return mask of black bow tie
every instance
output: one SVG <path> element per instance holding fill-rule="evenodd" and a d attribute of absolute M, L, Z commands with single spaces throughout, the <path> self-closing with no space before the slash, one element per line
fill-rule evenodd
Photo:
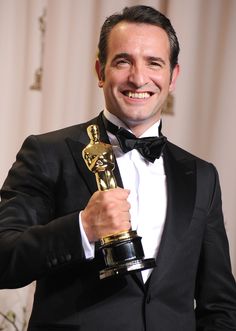
<path fill-rule="evenodd" d="M 117 138 L 121 148 L 124 153 L 125 153 L 133 149 L 137 149 L 140 154 L 146 159 L 151 162 L 160 157 L 166 144 L 167 138 L 161 135 L 160 137 L 154 136 L 156 137 L 150 137 L 138 138 L 130 132 L 123 128 L 122 127 L 118 128 L 117 126 L 110 122 L 103 116 L 103 118 L 106 130 L 114 134 Z"/>

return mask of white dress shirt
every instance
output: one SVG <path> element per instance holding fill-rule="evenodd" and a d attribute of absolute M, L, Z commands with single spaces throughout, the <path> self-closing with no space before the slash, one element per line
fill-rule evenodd
<path fill-rule="evenodd" d="M 138 235 L 142 237 L 142 242 L 145 258 L 155 258 L 157 254 L 164 226 L 166 215 L 167 202 L 166 179 L 162 156 L 153 163 L 146 160 L 141 155 L 136 149 L 123 153 L 115 136 L 108 131 L 109 140 L 113 147 L 114 152 L 119 168 L 124 187 L 130 190 L 130 194 L 128 199 L 131 205 L 130 213 L 131 215 L 131 223 L 132 229 L 137 231 Z M 81 220 L 80 221 L 80 226 L 82 234 L 83 247 L 87 258 L 92 258 L 94 255 L 94 245 L 90 245 L 83 230 Z M 128 129 L 119 119 L 105 109 L 104 116 L 111 122 L 119 127 L 121 126 Z M 159 121 L 147 130 L 141 137 L 158 136 Z M 142 270 L 142 276 L 145 283 L 153 269 Z"/>

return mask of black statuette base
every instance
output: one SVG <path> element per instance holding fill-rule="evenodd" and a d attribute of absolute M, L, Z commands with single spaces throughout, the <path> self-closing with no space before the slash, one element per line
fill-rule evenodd
<path fill-rule="evenodd" d="M 143 248 L 141 242 L 141 237 L 137 235 L 136 231 L 126 231 L 128 232 L 121 233 L 114 236 L 103 238 L 100 243 L 100 248 L 103 254 L 105 265 L 106 267 L 100 271 L 100 279 L 102 279 L 113 276 L 117 276 L 126 274 L 131 272 L 145 270 L 145 269 L 154 268 L 156 265 L 155 259 L 144 259 L 144 255 Z"/>
<path fill-rule="evenodd" d="M 112 276 L 119 276 L 127 274 L 133 272 L 140 271 L 156 267 L 156 264 L 155 259 L 150 259 L 138 260 L 134 260 L 126 263 L 111 267 L 106 268 L 100 271 L 99 275 L 101 280 Z"/>

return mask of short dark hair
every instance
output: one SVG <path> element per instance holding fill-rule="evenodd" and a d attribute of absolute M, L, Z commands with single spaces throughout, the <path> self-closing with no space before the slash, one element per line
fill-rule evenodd
<path fill-rule="evenodd" d="M 110 33 L 114 26 L 123 21 L 134 23 L 144 23 L 148 24 L 155 25 L 165 30 L 168 36 L 170 44 L 170 61 L 171 73 L 178 62 L 178 56 L 180 49 L 178 39 L 175 31 L 171 24 L 170 20 L 164 15 L 162 13 L 151 7 L 142 5 L 136 5 L 138 6 L 125 7 L 121 13 L 116 13 L 108 17 L 105 21 L 101 29 L 99 41 L 98 46 L 98 58 L 101 64 L 102 72 L 102 76 L 104 76 L 104 72 L 107 59 L 107 52 L 108 38 Z"/>

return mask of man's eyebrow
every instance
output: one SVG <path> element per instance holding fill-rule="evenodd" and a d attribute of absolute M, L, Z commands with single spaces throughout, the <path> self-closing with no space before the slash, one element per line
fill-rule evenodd
<path fill-rule="evenodd" d="M 127 52 L 124 52 L 116 54 L 112 60 L 112 62 L 116 61 L 118 59 L 122 58 L 126 59 L 130 59 L 131 58 L 130 54 L 126 53 Z"/>

